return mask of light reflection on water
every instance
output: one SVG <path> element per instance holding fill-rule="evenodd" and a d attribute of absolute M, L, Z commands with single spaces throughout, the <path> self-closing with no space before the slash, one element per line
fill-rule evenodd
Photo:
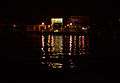
<path fill-rule="evenodd" d="M 44 46 L 44 36 L 42 34 L 42 49 Z"/>
<path fill-rule="evenodd" d="M 56 54 L 62 54 L 63 52 L 63 54 L 67 52 L 67 54 L 73 55 L 71 54 L 75 55 L 78 54 L 76 55 L 80 54 L 81 50 L 84 50 L 85 48 L 85 40 L 84 36 L 78 36 L 76 39 L 76 36 L 70 35 L 64 36 L 64 38 L 63 40 L 63 36 L 57 35 L 48 35 L 48 37 L 47 42 L 46 41 L 45 43 L 45 40 L 45 38 L 42 34 L 42 42 L 41 40 L 42 44 L 42 47 L 40 48 L 45 48 L 45 45 L 46 42 L 48 44 L 46 44 L 47 46 L 48 51 L 47 49 L 48 53 L 55 55 L 54 54 L 58 55 Z M 76 51 L 79 51 L 79 53 L 76 53 Z M 78 41 L 80 42 L 75 42 Z"/>
<path fill-rule="evenodd" d="M 50 53 L 54 53 L 52 54 L 57 53 L 55 54 L 59 53 L 62 53 L 62 46 L 63 48 L 62 43 L 62 36 L 60 36 L 48 35 L 48 52 Z"/>
<path fill-rule="evenodd" d="M 73 59 L 69 57 L 71 56 L 75 56 L 79 55 L 79 56 L 83 55 L 87 55 L 86 52 L 86 50 L 88 46 L 87 47 L 88 43 L 85 41 L 88 40 L 84 38 L 86 38 L 83 34 L 82 36 L 80 35 L 52 35 L 54 34 L 45 35 L 41 34 L 43 35 L 38 36 L 39 43 L 42 43 L 37 45 L 41 45 L 39 46 L 42 50 L 44 52 L 40 57 L 42 56 L 42 59 L 45 59 L 41 61 L 41 64 L 47 64 L 49 68 L 56 69 L 61 69 L 65 67 L 65 63 L 67 62 L 67 64 L 69 67 L 70 68 L 74 68 L 76 67 L 76 63 L 72 60 Z M 65 59 L 66 55 L 69 59 L 68 61 Z"/>

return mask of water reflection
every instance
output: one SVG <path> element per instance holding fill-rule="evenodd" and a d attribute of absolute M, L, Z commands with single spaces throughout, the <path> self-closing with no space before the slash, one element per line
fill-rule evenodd
<path fill-rule="evenodd" d="M 39 46 L 39 49 L 40 47 L 43 53 L 40 56 L 41 65 L 42 64 L 47 64 L 49 69 L 53 68 L 54 69 L 65 69 L 63 68 L 73 69 L 77 67 L 77 58 L 76 61 L 74 57 L 78 56 L 85 55 L 83 56 L 87 55 L 88 43 L 88 36 L 82 35 L 68 35 L 64 34 L 60 35 L 48 34 L 38 34 L 40 35 L 36 34 L 39 35 L 36 37 L 38 37 L 36 41 L 37 41 L 39 40 L 39 44 L 38 42 L 34 42 L 34 43 L 38 43 L 37 46 Z M 74 61 L 73 59 L 74 58 Z"/>
<path fill-rule="evenodd" d="M 52 63 L 50 62 L 48 66 L 51 68 L 56 68 L 61 69 L 63 66 L 63 64 L 59 63 Z"/>
<path fill-rule="evenodd" d="M 62 36 L 60 36 L 48 35 L 48 51 L 50 55 L 52 52 L 53 55 L 56 54 L 62 53 L 62 46 L 63 48 L 62 43 Z"/>

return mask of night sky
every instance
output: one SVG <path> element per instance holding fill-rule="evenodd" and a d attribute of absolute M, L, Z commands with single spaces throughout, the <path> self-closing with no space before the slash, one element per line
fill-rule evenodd
<path fill-rule="evenodd" d="M 112 14 L 112 11 L 111 6 L 112 8 L 111 0 L 107 1 L 101 1 L 93 0 L 92 2 L 90 1 L 85 1 L 87 0 L 81 1 L 63 1 L 65 2 L 61 1 L 50 1 L 42 0 L 44 1 L 38 0 L 30 0 L 32 1 L 24 0 L 2 0 L 0 3 L 0 21 L 5 21 L 9 22 L 13 21 L 12 22 L 17 20 L 18 22 L 22 21 L 27 22 L 32 20 L 32 23 L 38 22 L 39 19 L 40 21 L 41 16 L 46 16 L 44 17 L 51 16 L 55 17 L 60 16 L 70 16 L 74 15 L 73 16 L 77 15 L 82 16 L 97 16 L 95 15 L 105 16 L 103 15 L 107 16 Z"/>
<path fill-rule="evenodd" d="M 111 5 L 111 0 L 107 1 L 103 1 L 105 2 L 99 0 L 87 1 L 86 0 L 82 1 L 54 1 L 38 0 L 2 0 L 0 3 L 1 15 L 8 15 L 6 16 L 10 15 L 16 16 L 20 15 L 18 16 L 31 16 L 48 15 L 72 15 L 70 14 L 79 15 L 96 14 L 100 14 L 98 13 L 104 14 L 108 12 L 108 14 L 111 10 L 112 4 Z"/>

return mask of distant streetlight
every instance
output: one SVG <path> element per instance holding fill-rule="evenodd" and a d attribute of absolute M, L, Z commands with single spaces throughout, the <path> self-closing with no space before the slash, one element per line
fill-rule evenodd
<path fill-rule="evenodd" d="M 82 27 L 83 30 L 86 28 Z"/>
<path fill-rule="evenodd" d="M 48 28 L 50 28 L 50 25 L 48 25 Z"/>
<path fill-rule="evenodd" d="M 42 25 L 44 25 L 44 22 L 42 22 Z"/>
<path fill-rule="evenodd" d="M 83 30 L 87 30 L 87 27 L 82 27 Z"/>
<path fill-rule="evenodd" d="M 14 29 L 16 26 L 14 23 L 13 25 Z"/>
<path fill-rule="evenodd" d="M 66 25 L 69 26 L 69 24 Z"/>
<path fill-rule="evenodd" d="M 72 25 L 72 23 L 69 24 Z"/>
<path fill-rule="evenodd" d="M 44 56 L 41 58 L 45 59 L 47 57 Z"/>

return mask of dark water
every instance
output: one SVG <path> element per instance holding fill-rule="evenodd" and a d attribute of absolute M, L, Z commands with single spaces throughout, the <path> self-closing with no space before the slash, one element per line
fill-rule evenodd
<path fill-rule="evenodd" d="M 84 57 L 88 56 L 89 42 L 89 40 L 88 35 L 80 35 L 76 34 L 78 35 L 72 34 L 50 34 L 46 33 L 42 34 L 38 34 L 34 33 L 33 35 L 32 33 L 32 37 L 33 47 L 41 50 L 40 59 L 40 64 L 45 66 L 46 64 L 46 67 L 50 70 L 67 70 L 65 69 L 70 70 L 80 70 L 81 60 L 80 60 L 81 58 L 79 57 Z"/>
<path fill-rule="evenodd" d="M 68 71 L 74 70 L 87 69 L 87 57 L 89 53 L 89 35 L 86 33 L 50 33 L 44 32 L 46 33 L 42 33 L 38 31 L 26 32 L 22 31 L 24 32 L 19 31 L 21 32 L 9 32 L 4 33 L 1 37 L 2 39 L 0 40 L 4 43 L 2 44 L 1 42 L 2 50 L 7 51 L 11 54 L 8 57 L 9 62 L 13 64 L 22 64 L 20 63 L 29 64 L 34 64 L 34 62 L 38 63 L 38 57 L 35 56 L 39 56 L 40 63 L 39 61 L 40 67 L 43 71 L 44 70 L 48 69 L 54 71 L 54 70 L 61 71 L 65 70 Z M 8 52 L 5 52 L 4 55 L 6 54 Z M 2 36 L 6 36 L 7 37 L 4 37 Z M 35 58 L 37 59 L 34 59 Z"/>
<path fill-rule="evenodd" d="M 96 70 L 101 73 L 98 73 L 98 75 L 102 78 L 101 72 L 102 68 L 101 68 L 103 64 L 99 64 L 102 63 L 99 57 L 99 59 L 92 58 L 92 57 L 88 59 L 89 55 L 89 35 L 85 34 L 84 35 L 80 34 L 76 34 L 72 33 L 66 34 L 62 33 L 58 34 L 50 33 L 30 32 L 13 32 L 15 33 L 9 32 L 11 33 L 1 33 L 0 38 L 1 36 L 1 54 L 3 60 L 1 60 L 1 63 L 4 63 L 6 67 L 2 66 L 1 69 L 6 72 L 5 69 L 8 69 L 9 75 L 11 78 L 11 75 L 15 75 L 12 77 L 15 77 L 21 75 L 25 75 L 22 77 L 39 78 L 39 75 L 46 79 L 46 77 L 50 78 L 51 79 L 59 78 L 64 78 L 64 76 L 62 72 L 62 76 L 58 74 L 54 75 L 50 73 L 49 75 L 47 74 L 45 74 L 48 70 L 53 71 L 71 71 L 75 72 L 77 71 L 81 71 L 81 72 L 74 75 L 70 73 L 66 73 L 65 77 L 66 77 L 68 81 L 70 78 L 79 79 L 79 76 L 87 78 L 92 78 L 91 76 L 92 74 L 95 78 L 96 76 Z M 6 57 L 8 58 L 6 61 Z M 34 75 L 37 74 L 38 76 Z M 40 73 L 44 72 L 43 73 L 43 74 Z M 4 56 L 5 55 L 6 55 L 8 56 Z M 3 57 L 5 58 L 4 60 Z"/>

